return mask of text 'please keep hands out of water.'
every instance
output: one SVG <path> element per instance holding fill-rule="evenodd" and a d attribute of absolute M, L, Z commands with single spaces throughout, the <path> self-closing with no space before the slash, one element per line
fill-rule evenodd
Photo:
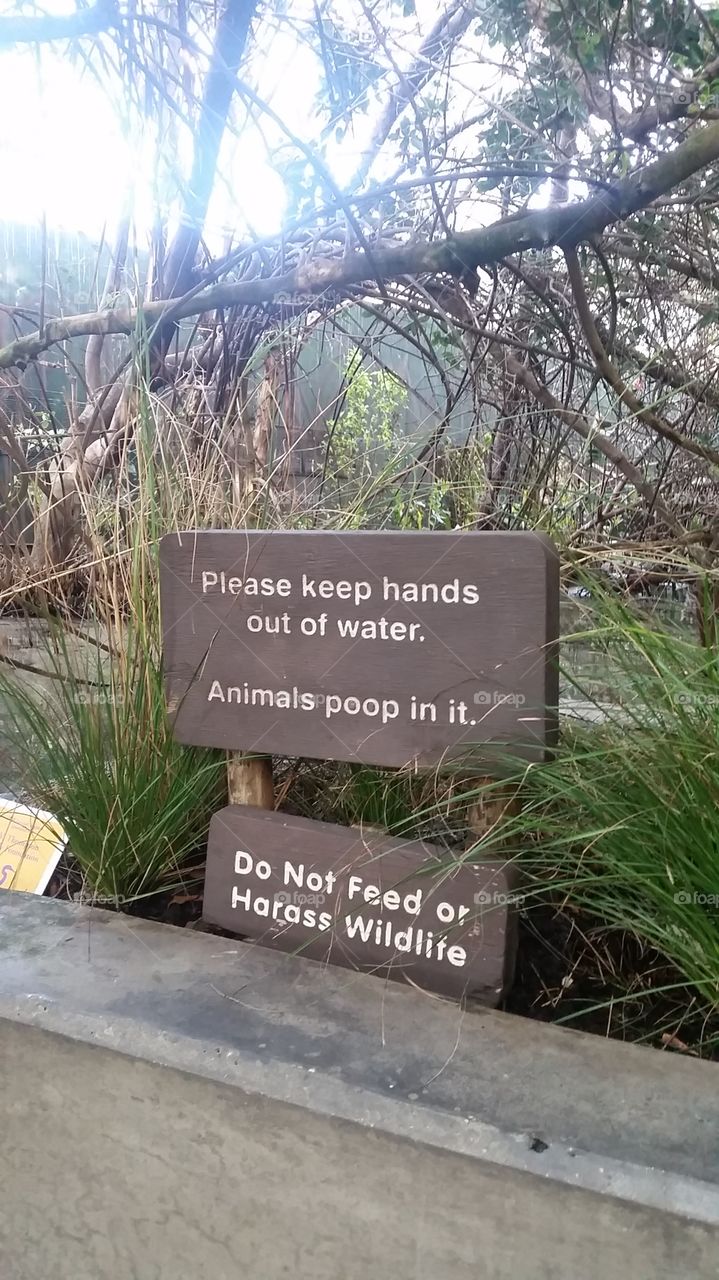
<path fill-rule="evenodd" d="M 412 606 L 451 605 L 475 607 L 480 603 L 480 589 L 475 583 L 463 582 L 456 576 L 447 581 L 398 581 L 384 574 L 374 583 L 365 578 L 342 578 L 335 580 L 305 571 L 296 576 L 238 576 L 223 571 L 203 570 L 201 578 L 202 595 L 228 595 L 259 603 L 257 611 L 246 611 L 235 621 L 253 636 L 301 636 L 321 640 L 333 634 L 353 645 L 359 641 L 388 641 L 396 644 L 425 642 L 426 630 L 412 613 Z M 227 687 L 214 680 L 207 695 L 208 702 L 224 702 L 286 710 L 320 711 L 327 720 L 339 714 L 364 715 L 386 724 L 400 716 L 400 700 L 316 692 L 297 688 L 254 688 L 246 683 Z M 443 708 L 447 723 L 470 726 L 476 723 L 465 700 L 449 697 Z M 411 694 L 406 709 L 410 721 L 437 721 L 438 707 L 435 701 L 427 702 Z M 402 604 L 412 620 L 402 620 L 392 616 Z M 285 600 L 288 607 L 276 613 L 271 606 Z M 481 693 L 475 700 L 486 709 L 486 702 Z"/>
<path fill-rule="evenodd" d="M 323 601 L 358 607 L 370 602 L 374 609 L 379 603 L 389 611 L 396 605 L 429 605 L 436 604 L 477 606 L 480 602 L 479 587 L 473 583 L 462 583 L 457 576 L 446 582 L 398 582 L 385 575 L 376 584 L 364 579 L 331 579 L 304 572 L 297 577 L 242 577 L 219 571 L 205 570 L 202 574 L 202 595 L 227 594 L 263 603 L 261 611 L 247 614 L 243 622 L 247 630 L 256 634 L 263 631 L 271 635 L 299 633 L 306 636 L 326 636 L 328 629 L 334 627 L 341 638 L 352 639 L 423 642 L 425 638 L 420 622 L 393 619 L 384 615 L 368 617 L 347 614 L 330 619 L 328 612 L 321 609 Z M 274 613 L 266 611 L 266 601 L 287 601 L 294 607 L 301 600 L 314 609 L 304 616 L 296 616 L 290 610 Z"/>

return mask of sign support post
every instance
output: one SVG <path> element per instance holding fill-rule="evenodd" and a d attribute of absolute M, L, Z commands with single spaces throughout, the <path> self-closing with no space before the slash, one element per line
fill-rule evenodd
<path fill-rule="evenodd" d="M 274 789 L 271 757 L 231 751 L 227 753 L 228 798 L 231 805 L 244 805 L 270 810 L 274 810 Z"/>
<path fill-rule="evenodd" d="M 520 802 L 514 785 L 498 786 L 496 780 L 490 777 L 482 777 L 472 781 L 478 792 L 468 804 L 467 815 L 467 824 L 471 837 L 472 846 L 478 839 L 486 837 L 506 817 L 514 816 L 519 812 Z"/>

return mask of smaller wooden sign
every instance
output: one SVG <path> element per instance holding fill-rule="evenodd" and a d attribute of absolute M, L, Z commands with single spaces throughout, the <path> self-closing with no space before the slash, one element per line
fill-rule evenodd
<path fill-rule="evenodd" d="M 231 805 L 213 816 L 210 830 L 203 915 L 205 921 L 288 952 L 390 978 L 411 980 L 414 985 L 457 998 L 471 996 L 496 1005 L 511 983 L 516 948 L 513 905 L 516 900 L 514 868 L 502 862 L 471 863 L 455 861 L 447 851 L 424 842 L 393 839 L 377 833 Z"/>

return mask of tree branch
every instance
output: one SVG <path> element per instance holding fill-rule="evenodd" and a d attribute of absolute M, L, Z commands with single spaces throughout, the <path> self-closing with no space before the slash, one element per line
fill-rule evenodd
<path fill-rule="evenodd" d="M 686 532 L 674 515 L 658 498 L 656 487 L 646 480 L 640 470 L 604 432 L 595 429 L 584 415 L 564 407 L 543 383 L 539 382 L 531 370 L 511 355 L 501 354 L 499 358 L 507 372 L 552 415 L 582 437 L 585 441 L 603 454 L 646 502 L 648 506 L 664 524 L 676 534 L 682 535 Z"/>
<path fill-rule="evenodd" d="M 185 197 L 179 228 L 170 248 L 164 274 L 167 291 L 173 297 L 181 296 L 187 291 L 214 183 L 221 144 L 236 85 L 236 77 L 243 58 L 251 24 L 257 7 L 257 0 L 228 0 L 217 24 L 211 60 L 205 83 L 199 121 L 194 145 L 192 170 Z"/>
<path fill-rule="evenodd" d="M 361 156 L 359 164 L 347 185 L 348 192 L 354 190 L 363 183 L 377 156 L 395 124 L 413 98 L 427 85 L 434 75 L 440 62 L 469 26 L 474 14 L 473 7 L 464 0 L 459 0 L 442 13 L 420 46 L 411 68 L 402 74 L 395 76 L 397 83 L 392 85 L 374 124 L 371 137 Z M 371 12 L 365 9 L 366 16 L 371 20 Z"/>
<path fill-rule="evenodd" d="M 704 67 L 695 78 L 679 82 L 673 89 L 660 85 L 653 90 L 651 97 L 642 109 L 622 122 L 622 133 L 640 145 L 648 134 L 691 115 L 700 105 L 700 96 L 702 88 L 711 84 L 719 70 L 719 59 L 715 58 Z"/>
<path fill-rule="evenodd" d="M 719 451 L 694 440 L 680 432 L 651 409 L 644 406 L 624 382 L 619 372 L 612 363 L 607 354 L 593 318 L 584 286 L 583 278 L 575 248 L 565 250 L 568 273 L 582 330 L 601 376 L 636 418 L 673 444 L 715 465 L 719 465 Z"/>
<path fill-rule="evenodd" d="M 719 123 L 694 132 L 686 142 L 658 160 L 585 201 L 532 210 L 432 243 L 407 244 L 386 249 L 373 249 L 371 261 L 363 251 L 344 257 L 318 259 L 300 265 L 284 275 L 239 282 L 224 282 L 186 294 L 183 298 L 152 301 L 138 308 L 93 313 L 49 321 L 42 329 L 0 349 L 0 368 L 7 368 L 35 358 L 55 343 L 93 334 L 132 334 L 140 317 L 147 327 L 222 308 L 269 304 L 280 295 L 302 294 L 315 296 L 379 278 L 390 279 L 440 273 L 461 277 L 479 267 L 487 268 L 518 252 L 555 246 L 571 247 L 635 213 L 719 158 Z"/>
<path fill-rule="evenodd" d="M 87 9 L 79 10 L 72 14 L 59 16 L 45 15 L 39 17 L 5 16 L 0 18 L 0 49 L 27 43 L 43 43 L 64 39 L 74 39 L 82 36 L 93 35 L 117 28 L 121 21 L 119 10 L 115 0 L 97 0 L 96 4 Z"/>

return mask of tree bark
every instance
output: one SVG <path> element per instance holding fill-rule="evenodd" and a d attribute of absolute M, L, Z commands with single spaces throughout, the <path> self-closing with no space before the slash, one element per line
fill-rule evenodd
<path fill-rule="evenodd" d="M 247 805 L 272 810 L 274 809 L 274 790 L 272 764 L 271 758 L 267 756 L 257 756 L 236 752 L 228 752 L 227 762 L 228 796 L 230 804 Z"/>

